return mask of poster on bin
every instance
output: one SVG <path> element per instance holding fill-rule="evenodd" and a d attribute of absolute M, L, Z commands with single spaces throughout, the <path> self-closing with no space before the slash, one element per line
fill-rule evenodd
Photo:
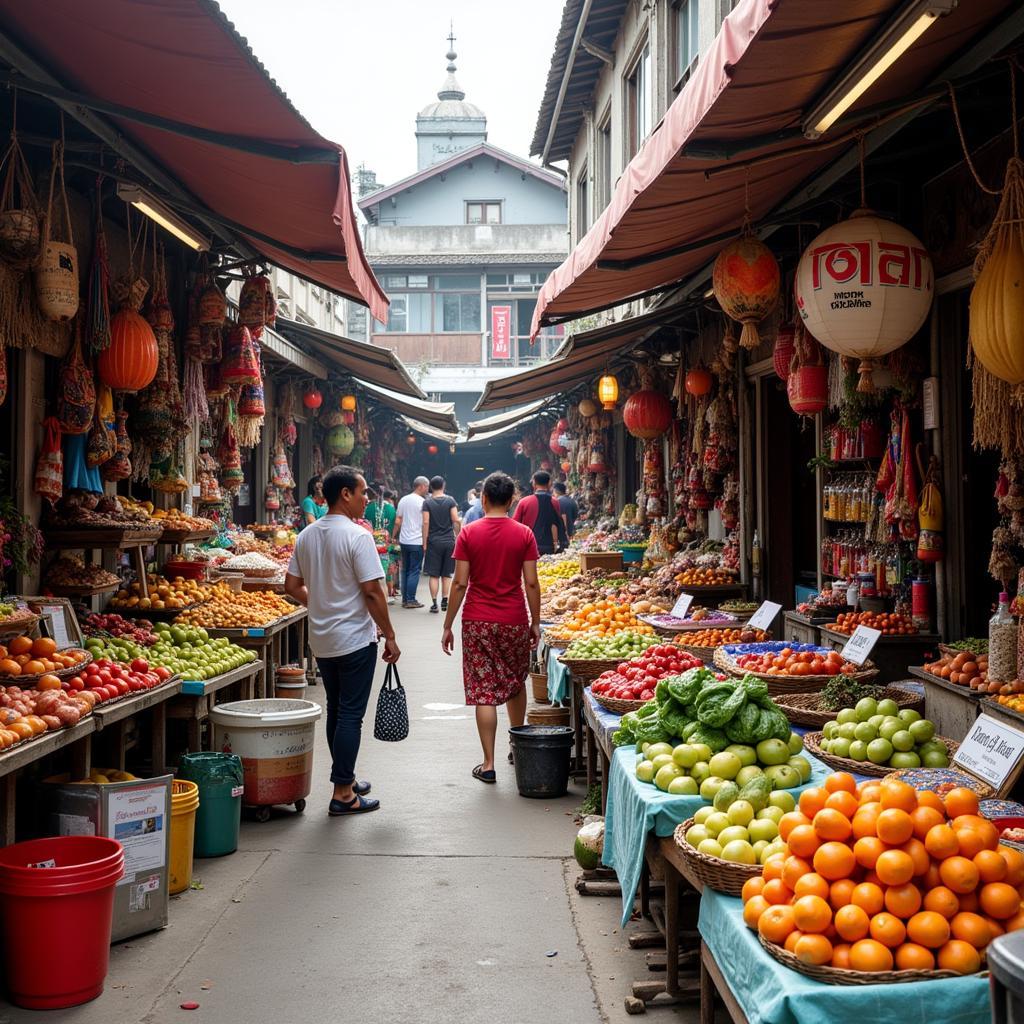
<path fill-rule="evenodd" d="M 491 314 L 492 359 L 511 359 L 511 321 L 512 307 L 508 305 L 492 306 Z"/>
<path fill-rule="evenodd" d="M 167 787 L 163 784 L 157 786 L 143 786 L 119 789 L 109 792 L 107 828 L 108 837 L 118 840 L 124 848 L 124 873 L 119 884 L 134 880 L 136 874 L 153 871 L 165 866 L 167 845 Z"/>

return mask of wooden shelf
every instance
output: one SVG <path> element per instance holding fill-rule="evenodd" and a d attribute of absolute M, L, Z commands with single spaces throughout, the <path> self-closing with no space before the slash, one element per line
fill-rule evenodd
<path fill-rule="evenodd" d="M 71 586 L 51 585 L 47 587 L 55 596 L 76 597 L 88 597 L 116 591 L 122 587 L 120 580 L 112 583 L 92 587 L 82 586 Z"/>
<path fill-rule="evenodd" d="M 77 550 L 120 549 L 132 546 L 154 544 L 160 541 L 159 527 L 134 527 L 71 528 L 63 527 L 45 529 L 44 533 L 47 543 L 52 548 Z"/>
<path fill-rule="evenodd" d="M 125 696 L 119 700 L 97 704 L 93 710 L 92 715 L 96 720 L 98 730 L 162 702 L 181 692 L 182 682 L 180 676 L 174 676 L 163 683 L 146 690 L 140 690 Z"/>
<path fill-rule="evenodd" d="M 211 539 L 217 535 L 216 529 L 196 530 L 192 531 L 184 530 L 171 530 L 165 529 L 159 539 L 159 543 L 170 544 L 179 544 L 194 543 Z"/>

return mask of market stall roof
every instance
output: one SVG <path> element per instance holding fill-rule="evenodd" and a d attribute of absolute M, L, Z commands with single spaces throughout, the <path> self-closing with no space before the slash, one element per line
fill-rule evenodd
<path fill-rule="evenodd" d="M 806 180 L 837 157 L 837 145 L 855 145 L 851 124 L 869 131 L 884 116 L 893 116 L 939 74 L 964 74 L 1006 46 L 1020 31 L 1020 5 L 1008 0 L 970 0 L 939 19 L 850 109 L 830 131 L 816 142 L 803 136 L 803 123 L 810 110 L 875 39 L 904 0 L 860 0 L 856 3 L 824 4 L 817 0 L 740 0 L 662 120 L 621 175 L 608 206 L 564 262 L 547 279 L 538 298 L 531 332 L 668 287 L 709 264 L 727 239 L 741 231 L 747 207 L 755 225 L 772 212 Z"/>
<path fill-rule="evenodd" d="M 623 359 L 632 348 L 659 328 L 676 322 L 685 315 L 684 307 L 671 307 L 568 336 L 550 361 L 540 364 L 520 373 L 488 382 L 474 409 L 483 410 L 499 408 L 520 403 L 560 397 L 565 391 L 601 373 Z"/>
<path fill-rule="evenodd" d="M 160 194 L 162 201 L 240 237 L 269 261 L 369 307 L 374 317 L 385 322 L 388 300 L 364 258 L 352 202 L 345 150 L 315 132 L 272 79 L 213 0 L 165 0 L 143 3 L 133 0 L 48 0 L 44 3 L 0 0 L 0 58 L 12 65 L 19 88 L 48 95 L 73 112 L 82 109 L 100 114 L 185 187 L 189 200 Z"/>
<path fill-rule="evenodd" d="M 299 322 L 278 317 L 276 329 L 290 339 L 307 343 L 321 356 L 329 360 L 337 367 L 361 381 L 388 389 L 399 394 L 418 399 L 425 399 L 426 395 L 412 379 L 400 358 L 388 349 L 342 336 Z"/>
<path fill-rule="evenodd" d="M 466 441 L 474 439 L 474 435 L 489 436 L 517 426 L 534 418 L 547 403 L 546 399 L 541 399 L 522 406 L 488 418 L 469 422 L 466 429 Z"/>
<path fill-rule="evenodd" d="M 409 400 L 404 396 L 361 380 L 361 386 L 369 396 L 379 403 L 402 415 L 407 416 L 437 430 L 458 434 L 459 426 L 454 412 L 455 408 L 454 403 L 437 403 L 424 400 Z"/>
<path fill-rule="evenodd" d="M 472 444 L 488 442 L 500 436 L 516 431 L 540 418 L 542 414 L 537 413 L 525 418 L 492 430 L 471 435 L 462 440 L 460 444 Z"/>
<path fill-rule="evenodd" d="M 432 426 L 412 417 L 403 415 L 401 418 L 408 428 L 425 436 L 440 440 L 450 444 L 456 442 L 459 436 L 457 431 L 449 431 Z"/>

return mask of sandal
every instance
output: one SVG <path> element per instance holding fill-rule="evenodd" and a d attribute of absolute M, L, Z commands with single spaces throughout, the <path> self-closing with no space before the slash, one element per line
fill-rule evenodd
<path fill-rule="evenodd" d="M 340 816 L 370 812 L 378 809 L 380 805 L 379 801 L 375 799 L 367 799 L 357 794 L 352 801 L 348 802 L 332 799 L 329 805 L 329 816 Z"/>
<path fill-rule="evenodd" d="M 496 774 L 494 770 L 484 770 L 481 763 L 472 770 L 473 777 L 486 784 L 494 784 L 496 781 Z"/>

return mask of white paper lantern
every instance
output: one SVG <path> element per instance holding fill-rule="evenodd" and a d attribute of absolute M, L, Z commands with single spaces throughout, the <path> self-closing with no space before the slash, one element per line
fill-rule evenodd
<path fill-rule="evenodd" d="M 876 359 L 898 348 L 911 339 L 922 326 L 930 310 L 934 293 L 933 269 L 927 250 L 911 232 L 864 209 L 819 234 L 804 251 L 798 266 L 795 285 L 796 303 L 806 329 L 825 347 L 840 354 L 861 360 L 859 391 L 874 391 L 871 374 Z"/>

